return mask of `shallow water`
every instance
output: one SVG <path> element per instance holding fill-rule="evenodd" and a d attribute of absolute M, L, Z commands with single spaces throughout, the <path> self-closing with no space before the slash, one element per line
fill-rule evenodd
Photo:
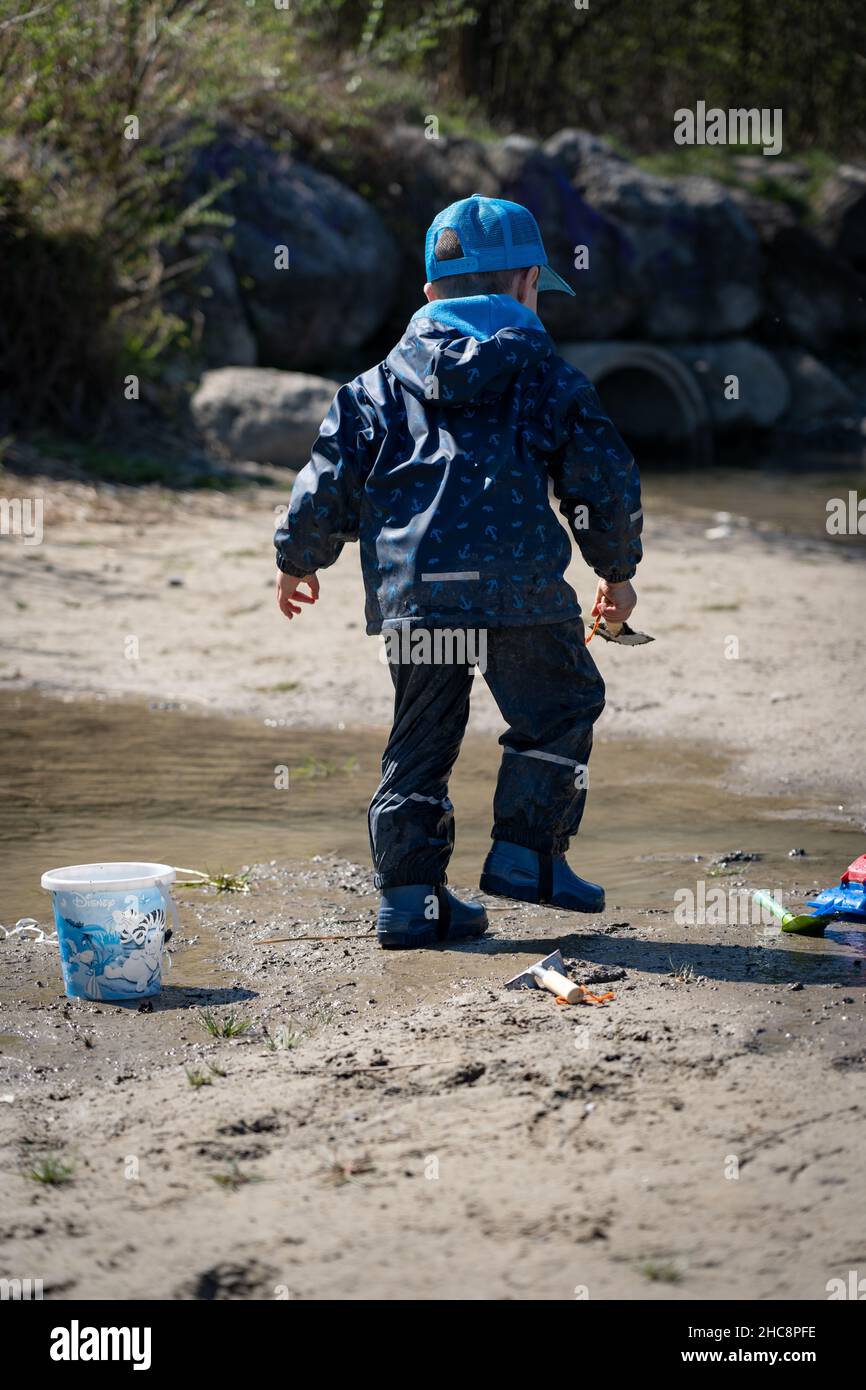
<path fill-rule="evenodd" d="M 251 718 L 233 719 L 121 702 L 56 701 L 36 693 L 0 693 L 3 764 L 0 791 L 0 845 L 3 851 L 0 920 L 7 927 L 26 915 L 50 925 L 50 904 L 38 881 L 43 870 L 79 862 L 145 859 L 212 871 L 238 871 L 243 865 L 332 853 L 367 864 L 366 807 L 377 780 L 384 731 L 295 732 Z M 597 744 L 591 763 L 588 811 L 570 858 L 581 872 L 606 884 L 609 913 L 643 907 L 672 911 L 676 889 L 694 888 L 697 883 L 808 890 L 832 884 L 863 847 L 860 831 L 825 818 L 829 808 L 778 798 L 741 797 L 721 790 L 725 759 L 685 744 L 620 740 Z M 467 738 L 451 785 L 457 820 L 457 844 L 450 877 L 458 886 L 473 886 L 489 842 L 490 812 L 499 754 L 495 738 Z M 714 866 L 712 859 L 738 848 L 761 856 L 760 862 Z M 863 949 L 864 933 L 844 929 L 827 935 L 857 950 Z M 787 938 L 793 949 L 814 949 L 815 942 Z M 289 789 L 274 787 L 284 767 L 289 769 Z M 787 857 L 794 846 L 806 849 L 806 858 Z"/>
<path fill-rule="evenodd" d="M 866 549 L 866 534 L 830 535 L 827 530 L 828 499 L 843 499 L 847 508 L 850 491 L 864 495 L 864 469 L 855 463 L 814 470 L 807 465 L 793 469 L 788 461 L 776 465 L 748 466 L 748 455 L 743 467 L 720 464 L 704 471 L 655 468 L 651 466 L 642 469 L 642 488 L 647 516 L 658 514 L 705 524 L 709 530 L 719 524 L 719 513 L 729 513 L 734 527 L 746 525 L 768 535 L 778 534 L 836 548 L 852 549 L 862 554 Z"/>

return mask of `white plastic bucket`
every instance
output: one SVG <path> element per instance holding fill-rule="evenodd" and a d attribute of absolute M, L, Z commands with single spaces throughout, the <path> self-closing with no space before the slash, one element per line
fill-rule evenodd
<path fill-rule="evenodd" d="M 52 894 L 66 996 L 105 1001 L 140 999 L 157 994 L 161 987 L 161 968 L 168 914 L 177 926 L 177 912 L 168 887 L 176 878 L 176 870 L 168 865 L 130 862 L 68 866 L 44 873 L 40 885 Z"/>

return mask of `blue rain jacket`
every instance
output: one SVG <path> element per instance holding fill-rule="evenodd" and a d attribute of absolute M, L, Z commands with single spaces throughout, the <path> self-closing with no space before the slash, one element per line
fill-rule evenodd
<path fill-rule="evenodd" d="M 576 595 L 562 577 L 571 557 L 571 541 L 548 501 L 550 484 L 585 560 L 598 575 L 614 582 L 631 578 L 641 557 L 642 520 L 639 477 L 634 460 L 605 413 L 588 378 L 561 359 L 537 315 L 507 294 L 434 301 L 418 311 L 386 360 L 339 389 L 306 465 L 296 478 L 286 519 L 276 532 L 277 565 L 286 573 L 302 576 L 333 564 L 347 541 L 360 540 L 368 633 L 401 622 L 464 628 L 555 623 L 581 614 Z"/>

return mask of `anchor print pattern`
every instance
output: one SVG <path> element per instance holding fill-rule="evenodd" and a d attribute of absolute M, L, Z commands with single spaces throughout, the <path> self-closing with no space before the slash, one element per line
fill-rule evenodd
<path fill-rule="evenodd" d="M 571 542 L 549 499 L 550 486 L 584 559 L 599 576 L 615 581 L 632 577 L 641 556 L 641 505 L 638 469 L 586 376 L 560 358 L 538 317 L 506 295 L 438 301 L 419 310 L 386 360 L 339 388 L 305 467 L 296 478 L 288 513 L 275 538 L 279 567 L 298 576 L 332 565 L 347 541 L 359 541 L 366 592 L 367 632 L 378 633 L 384 624 L 407 621 L 485 627 L 559 622 L 580 615 L 576 595 L 563 576 L 571 557 Z M 430 396 L 429 383 L 435 376 L 440 390 Z"/>

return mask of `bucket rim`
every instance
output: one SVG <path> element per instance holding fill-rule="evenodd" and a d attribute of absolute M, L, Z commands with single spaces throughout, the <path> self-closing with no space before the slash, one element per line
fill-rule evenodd
<path fill-rule="evenodd" d="M 128 891 L 172 884 L 176 878 L 176 868 L 163 864 L 134 861 L 116 861 L 110 862 L 72 865 L 46 871 L 41 877 L 41 887 L 49 892 Z M 111 870 L 124 871 L 115 877 L 105 876 Z"/>

